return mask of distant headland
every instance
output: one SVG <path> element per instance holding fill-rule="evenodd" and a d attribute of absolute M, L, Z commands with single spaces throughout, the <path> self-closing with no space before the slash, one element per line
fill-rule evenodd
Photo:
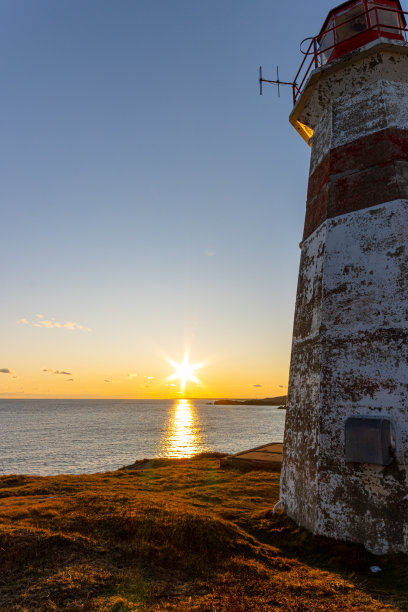
<path fill-rule="evenodd" d="M 270 398 L 258 399 L 248 399 L 244 400 L 232 399 L 222 399 L 214 401 L 214 405 L 239 405 L 250 406 L 254 405 L 259 406 L 276 406 L 283 409 L 286 408 L 287 396 L 279 396 Z"/>

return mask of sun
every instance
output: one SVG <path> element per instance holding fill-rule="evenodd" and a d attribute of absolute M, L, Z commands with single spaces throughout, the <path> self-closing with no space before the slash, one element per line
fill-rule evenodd
<path fill-rule="evenodd" d="M 182 363 L 177 363 L 169 359 L 169 363 L 174 367 L 175 371 L 173 374 L 168 377 L 168 380 L 180 380 L 180 389 L 182 393 L 184 392 L 187 382 L 191 381 L 198 384 L 200 383 L 199 379 L 195 376 L 194 372 L 203 365 L 200 363 L 194 365 L 189 363 L 189 356 L 187 352 Z"/>

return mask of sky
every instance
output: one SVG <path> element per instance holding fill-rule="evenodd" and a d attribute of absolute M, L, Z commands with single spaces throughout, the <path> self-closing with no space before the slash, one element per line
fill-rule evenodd
<path fill-rule="evenodd" d="M 1 144 L 0 149 L 0 200 L 1 204 L 0 397 L 94 397 L 137 398 L 191 397 L 268 397 L 287 393 L 291 339 L 310 150 L 287 120 L 292 106 L 291 87 L 282 87 L 280 99 L 273 85 L 265 85 L 263 96 L 259 96 L 258 67 L 262 64 L 264 77 L 274 79 L 278 64 L 281 80 L 292 81 L 302 59 L 298 45 L 303 38 L 317 34 L 334 2 L 322 0 L 279 3 L 268 0 L 19 0 L 0 1 Z M 174 374 L 187 353 L 190 364 L 199 365 L 183 390 Z"/>

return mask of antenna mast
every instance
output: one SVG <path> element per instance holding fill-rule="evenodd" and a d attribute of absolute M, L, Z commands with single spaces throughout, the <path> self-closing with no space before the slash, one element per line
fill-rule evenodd
<path fill-rule="evenodd" d="M 292 89 L 295 85 L 295 83 L 282 81 L 279 78 L 279 69 L 277 65 L 277 78 L 276 80 L 272 80 L 264 79 L 262 73 L 262 66 L 260 66 L 259 69 L 259 81 L 260 95 L 262 95 L 263 91 L 262 84 L 263 82 L 270 83 L 276 85 L 277 85 L 278 91 L 278 97 L 280 97 L 280 85 L 288 85 L 292 86 Z"/>

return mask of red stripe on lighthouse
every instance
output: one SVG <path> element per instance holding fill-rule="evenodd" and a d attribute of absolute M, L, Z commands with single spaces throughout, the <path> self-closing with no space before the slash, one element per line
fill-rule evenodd
<path fill-rule="evenodd" d="M 358 139 L 346 145 L 330 150 L 309 178 L 308 193 L 303 240 L 305 239 L 327 219 L 400 198 L 408 198 L 408 130 L 394 129 L 387 129 Z"/>

